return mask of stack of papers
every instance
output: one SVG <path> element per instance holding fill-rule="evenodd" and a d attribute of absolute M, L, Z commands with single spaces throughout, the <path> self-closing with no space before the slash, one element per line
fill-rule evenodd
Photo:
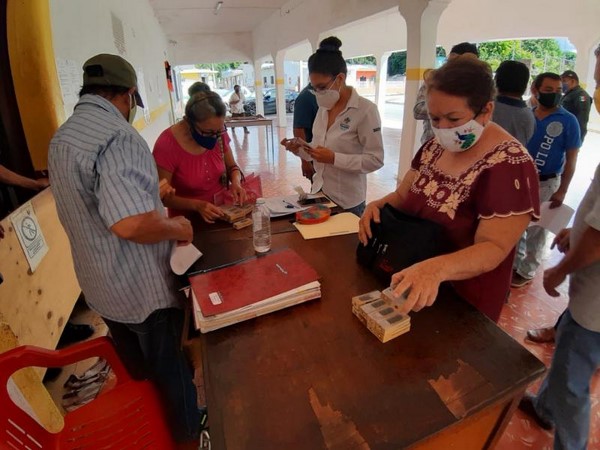
<path fill-rule="evenodd" d="M 296 213 L 297 212 L 302 211 L 314 205 L 311 204 L 303 205 L 298 204 L 298 195 L 292 194 L 293 195 L 265 198 L 265 203 L 270 212 L 270 217 L 279 217 Z M 307 195 L 307 199 L 323 197 L 322 194 L 311 194 Z M 330 208 L 336 207 L 336 203 L 330 202 L 324 204 Z"/>
<path fill-rule="evenodd" d="M 205 333 L 307 301 L 321 297 L 319 277 L 315 270 L 293 250 L 288 249 L 259 257 L 255 257 L 237 264 L 210 272 L 190 277 L 192 301 L 196 328 Z"/>

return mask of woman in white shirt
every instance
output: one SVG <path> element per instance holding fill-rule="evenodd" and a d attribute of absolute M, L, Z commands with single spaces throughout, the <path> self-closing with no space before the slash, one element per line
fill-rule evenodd
<path fill-rule="evenodd" d="M 366 190 L 366 174 L 375 171 L 383 166 L 384 154 L 380 118 L 375 104 L 358 95 L 354 88 L 346 85 L 347 68 L 346 63 L 339 48 L 343 45 L 337 37 L 328 37 L 321 42 L 319 48 L 308 60 L 309 77 L 319 108 L 313 126 L 313 137 L 311 148 L 301 147 L 296 141 L 283 139 L 282 143 L 286 148 L 306 161 L 313 161 L 316 172 L 313 179 L 312 192 L 316 193 L 320 190 L 343 209 L 361 216 L 365 208 Z"/>

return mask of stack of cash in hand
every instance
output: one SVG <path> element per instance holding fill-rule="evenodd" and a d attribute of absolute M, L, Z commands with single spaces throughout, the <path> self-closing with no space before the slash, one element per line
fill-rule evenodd
<path fill-rule="evenodd" d="M 393 296 L 391 287 L 382 292 L 380 291 L 374 291 L 361 295 L 352 298 L 352 313 L 382 342 L 386 342 L 409 331 L 410 329 L 410 317 L 399 313 L 398 308 L 405 299 Z"/>

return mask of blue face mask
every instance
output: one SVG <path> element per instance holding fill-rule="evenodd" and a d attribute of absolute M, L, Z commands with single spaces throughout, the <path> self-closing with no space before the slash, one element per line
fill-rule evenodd
<path fill-rule="evenodd" d="M 569 90 L 569 85 L 566 83 L 562 83 L 562 89 L 563 93 L 567 93 Z"/>
<path fill-rule="evenodd" d="M 204 136 L 197 132 L 195 128 L 190 124 L 191 135 L 195 142 L 202 147 L 206 149 L 211 150 L 215 147 L 219 137 L 213 136 Z"/>

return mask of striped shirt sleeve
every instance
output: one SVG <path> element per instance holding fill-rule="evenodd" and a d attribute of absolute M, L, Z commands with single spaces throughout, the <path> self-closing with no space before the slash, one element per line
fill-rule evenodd
<path fill-rule="evenodd" d="M 153 195 L 158 185 L 158 178 L 154 161 L 150 154 L 149 150 L 130 134 L 119 133 L 98 156 L 96 163 L 96 168 L 98 175 L 95 187 L 95 191 L 98 201 L 98 207 L 100 215 L 108 227 L 112 227 L 116 223 L 125 218 L 153 211 L 156 209 Z"/>

